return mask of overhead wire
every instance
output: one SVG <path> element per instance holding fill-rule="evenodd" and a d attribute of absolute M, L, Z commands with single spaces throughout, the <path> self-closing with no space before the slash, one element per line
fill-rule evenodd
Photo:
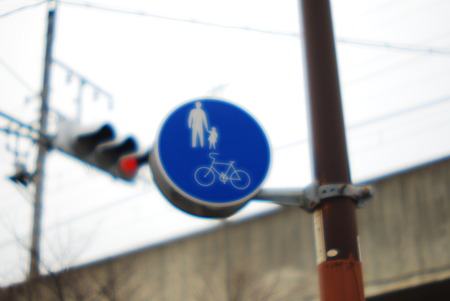
<path fill-rule="evenodd" d="M 398 117 L 404 115 L 422 110 L 427 108 L 432 107 L 449 102 L 450 102 L 450 95 L 448 95 L 443 97 L 435 99 L 413 106 L 409 107 L 405 109 L 396 111 L 388 114 L 373 118 L 369 120 L 353 124 L 346 127 L 348 131 L 363 127 Z M 305 138 L 299 140 L 276 148 L 275 150 L 280 150 L 292 147 L 301 144 L 305 144 L 309 141 Z"/>
<path fill-rule="evenodd" d="M 349 127 L 349 129 L 353 129 L 365 126 L 383 121 L 414 112 L 427 108 L 445 103 L 450 101 L 450 95 L 447 95 L 447 96 L 439 98 L 413 106 L 407 108 L 402 110 L 397 111 L 378 117 L 369 120 L 354 124 Z"/>
<path fill-rule="evenodd" d="M 339 38 L 339 43 L 354 46 L 384 49 L 394 51 L 415 53 L 427 55 L 438 55 L 449 56 L 450 52 L 450 48 L 443 48 L 427 46 L 423 46 L 441 38 L 448 37 L 449 32 L 443 33 L 439 32 L 437 36 L 427 37 L 427 40 L 420 43 L 423 45 L 398 43 L 378 41 L 359 40 L 344 38 Z M 380 55 L 360 63 L 349 69 L 360 68 L 368 69 L 366 65 L 371 64 L 376 65 L 377 70 L 368 73 L 346 83 L 347 85 L 357 83 L 379 75 L 388 70 L 399 67 L 405 67 L 405 65 L 425 58 L 425 56 L 410 58 L 405 59 L 399 62 L 394 63 L 380 69 L 378 64 L 380 60 L 386 58 L 386 53 Z M 429 9 L 434 6 L 428 3 L 425 5 L 419 5 L 412 8 L 408 6 L 401 10 L 400 14 L 391 15 L 388 22 L 384 21 L 382 22 L 378 20 L 374 25 L 374 29 L 373 30 L 378 32 L 384 28 L 392 28 L 392 21 L 399 23 L 401 19 L 408 17 L 411 19 L 411 15 L 418 12 L 423 13 L 424 9 Z M 371 10 L 366 12 L 367 15 L 371 15 L 375 12 L 377 13 L 386 12 L 387 6 L 399 5 L 399 1 L 393 2 L 388 1 L 379 7 L 383 9 L 382 11 L 378 10 Z M 363 15 L 358 15 L 359 19 L 368 17 Z"/>
<path fill-rule="evenodd" d="M 438 48 L 431 47 L 427 46 L 417 45 L 410 45 L 385 42 L 368 41 L 358 40 L 346 38 L 338 38 L 337 41 L 343 44 L 348 44 L 366 47 L 377 48 L 381 48 L 400 51 L 420 53 L 427 54 L 433 54 L 450 55 L 450 49 Z"/>
<path fill-rule="evenodd" d="M 0 64 L 17 80 L 30 92 L 34 95 L 36 95 L 38 94 L 34 88 L 29 84 L 15 71 L 2 59 L 0 57 Z"/>
<path fill-rule="evenodd" d="M 402 141 L 405 141 L 413 135 L 416 137 L 425 133 L 429 134 L 426 137 L 431 137 L 430 132 L 438 127 L 441 131 L 444 127 L 448 127 L 450 123 L 450 119 L 442 120 L 431 119 L 431 125 L 422 125 L 418 128 L 411 131 L 410 127 L 406 124 L 400 125 L 401 126 L 408 127 L 409 132 L 406 135 L 404 132 L 400 133 L 396 133 L 392 134 L 390 131 L 395 127 L 389 127 L 385 129 L 380 130 L 378 134 L 381 138 L 382 142 L 378 142 L 378 144 L 384 144 L 393 142 L 398 143 Z M 372 146 L 368 147 L 364 147 L 357 149 L 358 153 L 362 153 L 366 151 L 373 151 L 374 148 Z M 445 156 L 449 156 L 448 151 L 445 151 Z M 408 144 L 411 144 L 411 140 L 409 140 Z M 421 122 L 421 119 L 416 120 Z M 396 129 L 400 126 L 395 126 Z M 415 142 L 420 141 L 416 139 Z"/>
<path fill-rule="evenodd" d="M 154 190 L 152 186 L 151 188 L 144 191 L 142 191 L 131 196 L 128 196 L 124 198 L 119 199 L 107 204 L 91 210 L 80 214 L 65 220 L 46 227 L 46 230 L 51 230 L 62 226 L 63 225 L 71 223 L 90 216 L 100 212 L 104 212 L 106 210 L 111 209 L 123 203 L 131 200 L 135 200 L 144 195 Z M 0 242 L 0 248 L 7 246 L 16 242 L 15 240 L 7 240 Z"/>
<path fill-rule="evenodd" d="M 29 9 L 38 7 L 48 2 L 48 0 L 45 0 L 40 2 L 24 6 L 17 8 L 5 13 L 0 14 L 0 18 L 2 18 L 10 16 L 15 14 Z"/>
<path fill-rule="evenodd" d="M 106 11 L 123 14 L 134 15 L 144 17 L 149 17 L 162 20 L 171 21 L 201 25 L 228 29 L 232 29 L 257 32 L 268 34 L 280 35 L 294 37 L 298 37 L 298 33 L 294 32 L 285 32 L 269 30 L 255 28 L 242 26 L 228 25 L 216 23 L 201 21 L 193 19 L 188 19 L 166 16 L 160 15 L 138 10 L 131 10 L 122 8 L 118 8 L 110 7 L 93 3 L 87 2 L 82 3 L 70 1 L 60 1 L 61 4 L 65 5 L 78 6 L 86 8 L 99 10 Z"/>
<path fill-rule="evenodd" d="M 418 2 L 414 5 L 405 5 L 401 3 L 402 2 L 398 0 L 396 1 L 388 1 L 387 6 L 393 7 L 396 5 L 402 6 L 402 10 L 397 10 L 396 13 L 383 20 L 378 19 L 378 22 L 374 23 L 371 27 L 364 29 L 370 32 L 370 30 L 379 31 L 383 28 L 387 27 L 392 29 L 392 25 L 399 22 L 402 18 L 408 17 L 414 13 L 419 12 L 423 13 L 427 9 L 434 8 L 432 7 L 439 4 L 440 0 L 436 1 L 433 3 L 430 1 L 424 1 L 420 3 Z M 386 8 L 382 8 L 381 12 L 386 13 Z M 407 4 L 408 0 L 402 0 Z"/>
<path fill-rule="evenodd" d="M 359 41 L 358 44 L 353 44 L 351 40 L 346 40 L 342 43 L 352 43 L 352 46 L 356 45 L 364 47 L 381 48 L 396 50 L 404 52 L 414 53 L 424 55 L 438 55 L 449 56 L 450 52 L 450 49 L 429 47 L 427 46 L 416 45 L 396 44 L 385 42 Z M 350 69 L 360 68 L 365 67 L 366 70 L 368 64 L 373 64 L 377 65 L 377 70 L 373 70 L 352 80 L 345 82 L 344 85 L 352 85 L 366 80 L 376 76 L 394 68 L 396 69 L 405 67 L 416 61 L 424 59 L 426 56 L 418 56 L 403 58 L 400 60 L 383 67 L 380 69 L 378 66 L 379 60 L 385 58 L 387 54 L 383 54 L 376 57 L 352 67 Z M 435 41 L 443 37 L 442 34 L 429 38 L 426 42 L 430 42 Z M 449 32 L 443 36 L 448 36 Z"/>
<path fill-rule="evenodd" d="M 178 22 L 221 28 L 254 32 L 260 33 L 298 38 L 302 36 L 300 32 L 287 32 L 265 29 L 243 26 L 221 24 L 201 21 L 200 20 L 180 18 L 160 15 L 143 11 L 111 7 L 89 2 L 78 2 L 61 0 L 60 3 L 64 5 L 83 7 L 89 9 L 93 9 L 123 14 L 133 15 Z M 336 40 L 339 43 L 376 48 L 383 48 L 393 50 L 422 53 L 446 55 L 450 56 L 450 49 L 446 49 L 417 45 L 410 45 L 387 42 L 366 41 L 355 39 L 337 37 Z"/>
<path fill-rule="evenodd" d="M 135 194 L 109 203 L 78 215 L 59 223 L 54 224 L 46 228 L 48 230 L 59 227 L 62 225 L 74 222 L 100 212 L 111 209 L 115 207 L 131 200 L 136 200 L 140 197 L 154 190 L 154 187 L 150 187 L 150 188 Z"/>
<path fill-rule="evenodd" d="M 359 18 L 363 18 L 361 17 L 367 18 L 371 15 L 380 11 L 384 11 L 388 8 L 392 6 L 392 1 L 388 0 L 383 3 L 379 4 L 381 3 L 376 4 L 375 2 L 367 3 L 366 2 L 366 6 L 370 6 L 369 7 L 356 15 Z M 400 0 L 397 0 L 396 3 L 400 3 Z M 350 17 L 348 21 L 351 21 L 352 17 Z M 405 1 L 409 1 L 407 0 L 402 0 Z M 358 2 L 360 1 L 355 1 Z"/>
<path fill-rule="evenodd" d="M 68 66 L 68 65 L 57 59 L 53 58 L 52 63 L 56 64 L 67 72 L 70 81 L 70 77 L 74 76 L 78 78 L 83 84 L 83 85 L 87 85 L 91 87 L 95 90 L 96 93 L 100 93 L 102 94 L 109 99 L 110 102 L 112 102 L 113 96 L 107 91 L 91 80 L 74 69 Z"/>

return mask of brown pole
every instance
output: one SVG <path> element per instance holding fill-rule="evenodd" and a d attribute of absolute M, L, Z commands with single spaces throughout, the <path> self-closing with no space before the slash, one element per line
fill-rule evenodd
<path fill-rule="evenodd" d="M 343 114 L 331 14 L 330 0 L 300 0 L 300 12 L 304 38 L 304 49 L 307 77 L 307 89 L 312 156 L 313 176 L 319 185 L 341 183 L 351 183 L 346 143 Z M 354 201 L 347 197 L 335 197 L 322 202 L 319 208 L 314 212 L 314 222 L 321 301 L 356 301 L 365 300 L 364 294 L 355 211 L 356 207 Z"/>

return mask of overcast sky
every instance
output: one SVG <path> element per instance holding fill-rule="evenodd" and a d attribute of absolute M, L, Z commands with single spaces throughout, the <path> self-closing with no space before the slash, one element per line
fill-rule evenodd
<path fill-rule="evenodd" d="M 303 187 L 311 183 L 301 39 L 297 0 L 236 1 L 201 0 L 185 1 L 79 1 L 59 1 L 52 72 L 50 132 L 57 130 L 57 114 L 76 119 L 77 101 L 81 94 L 81 123 L 88 124 L 111 121 L 122 135 L 134 135 L 144 150 L 151 147 L 166 114 L 189 99 L 209 95 L 225 98 L 243 107 L 258 119 L 268 135 L 273 153 L 272 168 L 265 187 Z M 332 5 L 352 175 L 355 182 L 381 176 L 448 155 L 450 151 L 450 85 L 450 2 L 443 0 L 333 0 Z M 164 199 L 152 183 L 148 167 L 141 170 L 139 182 L 132 184 L 124 183 L 53 150 L 46 161 L 45 191 L 42 252 L 44 265 L 52 270 L 99 259 L 170 239 L 208 227 L 220 225 L 220 221 L 196 218 L 175 209 Z M 0 111 L 30 124 L 38 120 L 45 40 L 47 1 L 3 0 L 0 5 Z M 23 162 L 33 172 L 36 156 L 35 147 L 27 140 L 0 133 L 0 285 L 22 280 L 28 267 L 26 247 L 29 243 L 32 191 L 21 188 L 5 179 L 13 173 L 15 162 Z M 234 220 L 276 207 L 254 202 L 239 212 Z M 0 128 L 9 127 L 7 120 L 0 119 Z M 80 75 L 86 81 L 80 93 Z M 12 154 L 15 149 L 20 154 L 17 158 Z"/>

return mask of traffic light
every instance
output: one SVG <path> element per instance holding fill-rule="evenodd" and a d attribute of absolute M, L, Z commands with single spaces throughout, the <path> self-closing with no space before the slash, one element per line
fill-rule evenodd
<path fill-rule="evenodd" d="M 134 138 L 128 137 L 122 140 L 116 140 L 116 134 L 112 124 L 106 123 L 90 127 L 81 127 L 79 124 L 72 121 L 66 121 L 60 124 L 58 131 L 53 140 L 52 145 L 59 150 L 100 169 L 114 176 L 127 181 L 132 181 L 136 175 L 139 168 L 148 161 L 149 151 L 142 152 L 138 152 L 138 143 Z"/>

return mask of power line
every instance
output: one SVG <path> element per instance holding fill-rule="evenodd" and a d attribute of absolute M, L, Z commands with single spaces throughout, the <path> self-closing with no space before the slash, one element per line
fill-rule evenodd
<path fill-rule="evenodd" d="M 15 78 L 28 90 L 35 95 L 39 94 L 20 76 L 19 76 L 17 72 L 16 72 L 7 64 L 0 58 L 0 64 Z"/>
<path fill-rule="evenodd" d="M 160 15 L 138 10 L 133 10 L 122 8 L 115 8 L 88 2 L 81 3 L 70 1 L 61 1 L 60 3 L 64 5 L 76 6 L 116 13 L 159 19 L 170 21 L 187 23 L 213 27 L 254 32 L 275 35 L 297 38 L 301 38 L 301 34 L 298 32 L 284 32 L 280 31 L 256 28 L 243 26 L 229 25 L 207 22 L 191 19 L 178 18 Z M 348 38 L 340 38 L 336 38 L 337 43 L 376 48 L 382 48 L 392 50 L 412 52 L 420 53 L 446 55 L 450 56 L 450 49 L 443 49 L 419 45 L 410 45 L 387 42 L 366 41 Z"/>
<path fill-rule="evenodd" d="M 85 218 L 105 211 L 113 208 L 126 202 L 137 200 L 144 195 L 154 190 L 154 187 L 148 189 L 127 197 L 116 200 L 110 203 L 105 205 L 80 214 L 72 217 L 61 222 L 56 223 L 45 228 L 45 230 L 49 231 L 62 226 L 66 224 L 69 224 Z M 5 240 L 0 243 L 0 249 L 7 246 L 13 244 L 17 240 Z"/>
<path fill-rule="evenodd" d="M 37 2 L 39 3 L 32 4 L 17 8 L 11 11 L 1 14 L 0 13 L 0 18 L 2 18 L 10 16 L 16 13 L 24 11 L 28 9 L 37 7 L 43 4 L 48 2 L 48 0 L 44 0 L 46 1 Z"/>
<path fill-rule="evenodd" d="M 82 109 L 82 98 L 83 90 L 86 85 L 94 89 L 94 99 L 98 98 L 100 94 L 104 95 L 108 101 L 108 106 L 110 110 L 113 108 L 113 96 L 108 92 L 96 84 L 67 65 L 56 59 L 52 59 L 52 63 L 56 64 L 67 72 L 67 82 L 71 81 L 72 76 L 76 76 L 79 80 L 78 96 L 76 100 L 77 104 L 77 112 L 76 119 L 79 123 L 81 121 Z"/>
<path fill-rule="evenodd" d="M 64 5 L 79 6 L 87 8 L 100 10 L 124 14 L 141 16 L 142 17 L 148 17 L 152 18 L 178 22 L 188 23 L 207 26 L 229 29 L 234 29 L 239 30 L 256 32 L 268 34 L 279 35 L 294 37 L 299 37 L 299 34 L 296 32 L 285 32 L 270 30 L 261 29 L 249 27 L 241 26 L 228 25 L 208 22 L 201 21 L 193 19 L 186 19 L 159 15 L 143 11 L 135 10 L 130 10 L 122 8 L 114 8 L 87 2 L 83 3 L 80 3 L 68 1 L 61 1 L 60 3 Z"/>
<path fill-rule="evenodd" d="M 31 136 L 30 134 L 23 134 L 18 131 L 19 130 L 13 131 L 8 128 L 0 128 L 0 132 L 3 132 L 9 135 L 13 135 L 17 137 L 26 138 L 31 140 L 36 143 L 40 143 L 39 139 Z"/>
<path fill-rule="evenodd" d="M 418 45 L 408 45 L 392 43 L 384 42 L 365 41 L 345 38 L 339 38 L 336 40 L 340 43 L 375 48 L 383 48 L 393 50 L 412 52 L 429 54 L 433 54 L 450 55 L 450 49 L 442 49 L 424 46 Z"/>
<path fill-rule="evenodd" d="M 50 138 L 42 133 L 41 131 L 28 124 L 21 121 L 7 114 L 0 111 L 0 117 L 2 117 L 20 126 L 21 127 L 28 129 L 28 130 L 37 134 L 40 136 L 44 137 L 45 138 L 43 139 L 48 141 Z"/>
<path fill-rule="evenodd" d="M 349 129 L 352 129 L 362 127 L 371 124 L 394 118 L 399 116 L 418 111 L 423 109 L 441 104 L 450 101 L 450 96 L 447 96 L 440 98 L 414 106 L 385 115 L 366 121 L 361 122 L 350 126 Z"/>
<path fill-rule="evenodd" d="M 353 124 L 347 127 L 347 130 L 351 130 L 390 119 L 400 116 L 419 111 L 427 108 L 446 103 L 450 101 L 450 95 L 436 99 L 414 106 L 409 107 L 405 109 L 394 112 L 365 121 L 358 123 Z M 299 140 L 279 147 L 275 149 L 277 150 L 286 149 L 300 144 L 304 144 L 308 142 L 306 138 Z"/>
<path fill-rule="evenodd" d="M 67 72 L 69 80 L 71 76 L 75 76 L 81 80 L 84 84 L 88 84 L 90 86 L 98 93 L 100 93 L 104 95 L 111 101 L 112 101 L 113 97 L 111 94 L 101 87 L 85 76 L 78 72 L 73 69 L 66 64 L 56 59 L 52 58 L 52 63 L 58 65 Z"/>
<path fill-rule="evenodd" d="M 441 49 L 417 45 L 404 45 L 380 42 L 373 42 L 368 41 L 364 42 L 353 43 L 358 46 L 367 47 L 389 48 L 393 50 L 404 51 L 412 53 L 435 55 L 443 55 L 447 56 L 450 55 L 450 49 Z M 345 85 L 353 85 L 358 83 L 383 74 L 389 70 L 396 68 L 397 69 L 410 66 L 412 63 L 425 58 L 424 56 L 416 56 L 412 57 L 404 58 L 403 59 L 390 64 L 386 66 L 370 72 L 360 76 L 352 80 L 346 82 Z M 366 66 L 368 64 L 374 64 L 380 59 L 385 57 L 385 55 L 381 55 L 374 59 L 369 60 L 359 64 L 352 68 L 358 68 Z M 352 43 L 349 39 L 348 43 Z M 436 40 L 432 39 L 428 41 Z"/>
<path fill-rule="evenodd" d="M 46 230 L 49 230 L 60 227 L 63 225 L 67 224 L 72 223 L 81 219 L 94 215 L 98 213 L 102 213 L 117 206 L 130 201 L 137 200 L 142 196 L 151 192 L 154 190 L 154 187 L 150 187 L 150 188 L 130 196 L 117 200 L 114 201 L 110 203 L 91 210 L 65 220 L 59 223 L 54 224 L 46 228 Z"/>

